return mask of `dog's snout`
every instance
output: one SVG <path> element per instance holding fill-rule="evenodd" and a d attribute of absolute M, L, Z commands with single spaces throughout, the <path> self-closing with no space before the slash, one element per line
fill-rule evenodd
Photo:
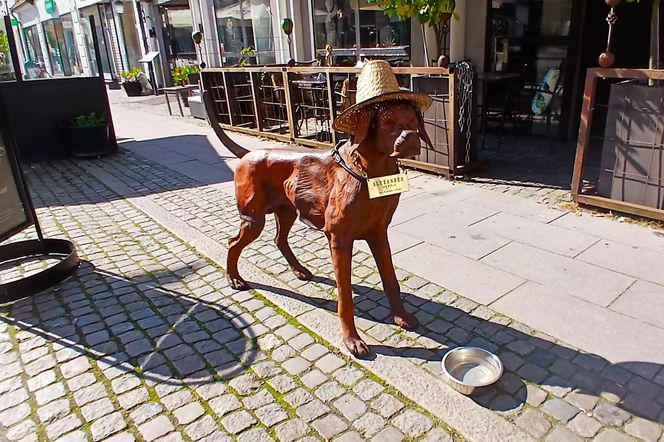
<path fill-rule="evenodd" d="M 395 141 L 393 153 L 389 156 L 401 158 L 404 158 L 416 156 L 419 152 L 420 148 L 419 134 L 417 130 L 403 130 L 399 136 Z"/>

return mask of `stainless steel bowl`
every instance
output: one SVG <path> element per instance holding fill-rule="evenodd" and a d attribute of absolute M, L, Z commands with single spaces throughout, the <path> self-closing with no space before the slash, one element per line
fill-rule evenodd
<path fill-rule="evenodd" d="M 478 394 L 485 391 L 488 387 L 497 382 L 503 374 L 503 365 L 500 359 L 495 355 L 483 349 L 474 347 L 459 347 L 449 351 L 442 359 L 442 370 L 449 384 L 456 390 L 465 395 L 469 395 Z"/>

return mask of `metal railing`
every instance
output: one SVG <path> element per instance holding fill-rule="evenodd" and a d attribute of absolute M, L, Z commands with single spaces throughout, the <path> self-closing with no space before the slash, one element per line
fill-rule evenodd
<path fill-rule="evenodd" d="M 204 69 L 201 74 L 203 88 L 211 94 L 214 110 L 217 119 L 225 129 L 315 148 L 330 148 L 347 135 L 333 131 L 333 122 L 343 110 L 355 103 L 355 84 L 360 68 L 338 67 L 309 67 L 254 66 L 250 67 L 214 68 Z M 457 76 L 453 70 L 445 68 L 397 67 L 393 69 L 401 88 L 427 93 L 433 98 L 435 104 L 424 114 L 426 127 L 434 146 L 433 150 L 423 144 L 421 154 L 414 160 L 402 160 L 404 165 L 444 175 L 449 178 L 466 173 L 472 165 L 465 162 L 466 140 L 460 132 L 458 123 Z"/>

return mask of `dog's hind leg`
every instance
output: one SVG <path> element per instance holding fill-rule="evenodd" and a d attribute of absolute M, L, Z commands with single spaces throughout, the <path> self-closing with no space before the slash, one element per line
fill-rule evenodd
<path fill-rule="evenodd" d="M 275 239 L 275 243 L 290 266 L 294 274 L 298 279 L 306 281 L 314 278 L 311 272 L 299 262 L 289 245 L 288 240 L 288 235 L 297 217 L 296 210 L 289 206 L 281 206 L 275 212 L 275 218 L 277 226 L 277 233 Z"/>
<path fill-rule="evenodd" d="M 227 277 L 230 285 L 233 289 L 240 290 L 246 290 L 250 287 L 248 285 L 239 274 L 237 266 L 240 255 L 244 248 L 258 237 L 262 231 L 265 223 L 265 214 L 255 215 L 250 216 L 246 215 L 242 215 L 240 230 L 237 236 L 229 240 L 229 248 L 227 258 Z"/>

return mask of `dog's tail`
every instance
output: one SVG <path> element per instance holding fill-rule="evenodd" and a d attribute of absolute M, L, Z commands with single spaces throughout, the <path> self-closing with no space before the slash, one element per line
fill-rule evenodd
<path fill-rule="evenodd" d="M 241 158 L 251 151 L 239 145 L 228 136 L 218 120 L 214 103 L 210 92 L 207 90 L 203 92 L 203 98 L 208 118 L 215 133 L 223 145 L 232 153 L 237 157 Z"/>

